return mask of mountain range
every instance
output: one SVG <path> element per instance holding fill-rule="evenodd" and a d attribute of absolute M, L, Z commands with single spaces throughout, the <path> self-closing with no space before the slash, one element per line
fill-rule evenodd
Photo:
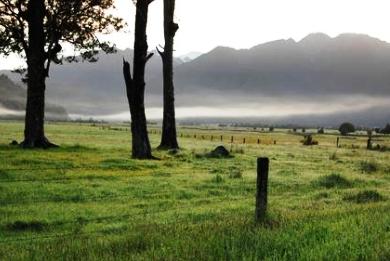
<path fill-rule="evenodd" d="M 380 124 L 390 120 L 390 95 L 390 44 L 370 36 L 357 34 L 343 34 L 333 38 L 321 33 L 311 34 L 299 41 L 291 39 L 274 41 L 258 45 L 248 49 L 239 50 L 226 47 L 218 47 L 205 54 L 184 61 L 179 58 L 175 59 L 175 75 L 176 103 L 178 109 L 195 107 L 210 108 L 237 108 L 237 110 L 248 107 L 255 112 L 250 115 L 243 113 L 242 117 L 255 117 L 272 116 L 273 112 L 289 118 L 322 115 L 352 114 L 360 116 L 362 123 L 366 119 L 366 124 Z M 132 50 L 124 50 L 112 55 L 101 55 L 97 63 L 66 64 L 53 67 L 47 86 L 47 96 L 50 102 L 63 106 L 72 115 L 110 115 L 128 111 L 122 74 L 122 58 L 131 59 Z M 162 106 L 162 68 L 160 56 L 155 55 L 147 65 L 146 106 L 156 108 Z M 373 122 L 371 120 L 372 111 L 383 111 L 380 117 Z M 194 108 L 193 113 L 185 117 L 196 117 L 198 112 Z M 16 80 L 15 76 L 5 72 Z"/>

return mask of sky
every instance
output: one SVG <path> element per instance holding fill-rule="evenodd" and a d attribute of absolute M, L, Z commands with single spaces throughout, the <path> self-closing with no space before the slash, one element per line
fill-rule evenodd
<path fill-rule="evenodd" d="M 334 37 L 342 33 L 363 33 L 390 42 L 390 17 L 388 13 L 390 6 L 390 0 L 254 0 L 176 0 L 176 20 L 180 27 L 175 39 L 176 56 L 180 56 L 190 52 L 207 52 L 217 46 L 226 46 L 239 49 L 248 48 L 269 41 L 292 38 L 297 41 L 314 32 L 322 32 Z M 117 9 L 114 13 L 124 18 L 128 22 L 128 26 L 123 32 L 101 37 L 114 43 L 121 49 L 132 48 L 133 40 L 135 8 L 131 0 L 116 0 Z M 148 33 L 149 45 L 151 49 L 164 42 L 162 22 L 163 17 L 162 0 L 155 0 L 150 6 Z M 21 61 L 14 57 L 4 58 L 0 57 L 0 69 L 11 69 L 19 66 Z"/>

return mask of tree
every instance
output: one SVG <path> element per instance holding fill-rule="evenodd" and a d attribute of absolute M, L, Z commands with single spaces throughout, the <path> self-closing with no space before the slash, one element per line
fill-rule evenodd
<path fill-rule="evenodd" d="M 163 93 L 164 99 L 162 135 L 161 142 L 159 148 L 164 149 L 178 149 L 179 147 L 177 140 L 176 124 L 175 115 L 174 94 L 173 71 L 173 52 L 174 38 L 179 26 L 174 22 L 175 0 L 164 0 L 164 32 L 165 42 L 164 51 L 157 50 L 162 58 L 163 68 Z"/>
<path fill-rule="evenodd" d="M 355 128 L 353 124 L 348 122 L 344 122 L 346 123 L 342 123 L 339 128 L 339 132 L 344 136 L 350 133 L 355 132 Z"/>
<path fill-rule="evenodd" d="M 390 134 L 390 124 L 386 124 L 386 125 L 380 132 L 383 134 Z"/>
<path fill-rule="evenodd" d="M 153 0 L 138 0 L 136 3 L 136 10 L 135 33 L 134 46 L 133 69 L 133 78 L 131 74 L 130 65 L 127 61 L 123 60 L 123 72 L 126 85 L 126 90 L 131 116 L 132 148 L 132 157 L 136 159 L 153 159 L 150 143 L 148 135 L 144 101 L 145 87 L 145 67 L 147 62 L 153 55 L 153 53 L 148 54 L 148 48 L 146 31 L 147 25 L 149 4 L 153 2 Z"/>
<path fill-rule="evenodd" d="M 16 70 L 23 74 L 28 72 L 24 80 L 27 84 L 27 99 L 25 123 L 24 140 L 21 144 L 24 148 L 47 148 L 56 146 L 47 140 L 44 130 L 44 120 L 46 79 L 49 75 L 51 63 L 60 64 L 65 60 L 69 62 L 77 62 L 76 53 L 81 55 L 83 61 L 96 62 L 99 48 L 107 53 L 114 52 L 114 47 L 105 42 L 99 42 L 96 33 L 107 33 L 113 30 L 118 30 L 123 27 L 122 20 L 106 13 L 106 10 L 113 7 L 114 0 L 70 0 L 66 1 L 56 0 L 0 0 L 0 53 L 7 55 L 14 53 L 21 55 L 26 61 L 28 69 Z M 64 57 L 62 47 L 65 43 L 73 46 L 75 55 L 68 57 Z"/>

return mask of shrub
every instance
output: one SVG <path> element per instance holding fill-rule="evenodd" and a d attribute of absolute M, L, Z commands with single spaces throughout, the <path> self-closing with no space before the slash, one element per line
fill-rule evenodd
<path fill-rule="evenodd" d="M 348 122 L 344 122 L 346 123 L 342 123 L 339 128 L 339 132 L 344 136 L 350 133 L 351 133 L 355 132 L 355 128 L 353 124 Z"/>
<path fill-rule="evenodd" d="M 325 133 L 324 128 L 319 128 L 317 132 L 319 134 L 324 134 Z"/>
<path fill-rule="evenodd" d="M 378 202 L 384 200 L 384 197 L 381 195 L 376 191 L 370 190 L 366 190 L 353 195 L 349 195 L 344 197 L 344 200 L 353 202 L 357 203 L 361 203 Z"/>
<path fill-rule="evenodd" d="M 302 144 L 306 146 L 317 145 L 319 144 L 317 140 L 316 142 L 312 137 L 312 135 L 306 135 L 302 141 L 300 142 L 304 143 Z"/>
<path fill-rule="evenodd" d="M 330 175 L 324 176 L 320 178 L 319 179 L 316 183 L 318 185 L 322 187 L 329 188 L 347 188 L 352 186 L 352 184 L 350 181 L 338 174 L 332 174 Z"/>

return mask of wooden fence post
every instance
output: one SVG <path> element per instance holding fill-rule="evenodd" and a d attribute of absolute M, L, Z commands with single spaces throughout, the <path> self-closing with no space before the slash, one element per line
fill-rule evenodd
<path fill-rule="evenodd" d="M 339 137 L 337 137 L 336 147 L 339 148 Z"/>
<path fill-rule="evenodd" d="M 257 142 L 257 144 L 260 144 L 260 139 L 258 139 Z"/>
<path fill-rule="evenodd" d="M 372 141 L 370 137 L 367 141 L 367 150 L 371 150 L 372 148 Z"/>
<path fill-rule="evenodd" d="M 221 142 L 223 142 L 223 135 L 221 135 Z"/>
<path fill-rule="evenodd" d="M 257 161 L 257 168 L 256 199 L 255 220 L 256 222 L 260 222 L 264 220 L 266 216 L 267 206 L 267 191 L 268 185 L 269 163 L 269 159 L 267 158 L 258 158 Z"/>
<path fill-rule="evenodd" d="M 231 143 L 235 142 L 234 141 L 234 137 L 232 135 L 231 137 Z"/>
<path fill-rule="evenodd" d="M 247 143 L 246 142 L 246 138 L 243 138 L 243 144 Z"/>

